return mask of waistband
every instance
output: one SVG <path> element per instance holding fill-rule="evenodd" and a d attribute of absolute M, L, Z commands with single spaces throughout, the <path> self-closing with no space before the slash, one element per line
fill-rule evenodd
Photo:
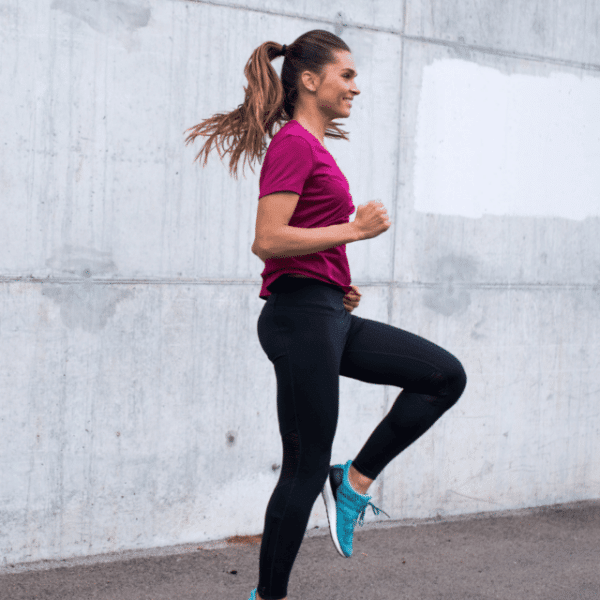
<path fill-rule="evenodd" d="M 292 293 L 313 286 L 318 286 L 324 291 L 328 289 L 338 293 L 343 297 L 345 294 L 343 289 L 339 286 L 316 279 L 312 278 L 298 278 L 292 277 L 287 274 L 283 274 L 270 284 L 267 289 L 273 294 L 282 293 Z"/>

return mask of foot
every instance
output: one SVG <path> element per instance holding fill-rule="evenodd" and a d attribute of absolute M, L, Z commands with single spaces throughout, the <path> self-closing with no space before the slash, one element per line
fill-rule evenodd
<path fill-rule="evenodd" d="M 344 464 L 337 464 L 330 467 L 330 473 L 322 492 L 329 522 L 332 539 L 337 550 L 343 557 L 348 558 L 352 557 L 354 529 L 356 525 L 362 526 L 367 507 L 371 506 L 375 515 L 382 511 L 370 502 L 371 497 L 352 488 L 348 474 L 353 461 L 349 460 Z M 361 489 L 366 491 L 365 486 Z"/>

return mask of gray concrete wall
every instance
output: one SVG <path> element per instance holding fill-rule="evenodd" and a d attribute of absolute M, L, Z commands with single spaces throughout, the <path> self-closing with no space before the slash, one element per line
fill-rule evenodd
<path fill-rule="evenodd" d="M 347 246 L 353 281 L 364 293 L 358 316 L 386 322 L 428 338 L 455 354 L 466 368 L 469 383 L 461 400 L 435 427 L 388 466 L 372 488 L 375 504 L 397 519 L 501 510 L 600 497 L 599 333 L 600 217 L 600 5 L 583 0 L 535 1 L 387 0 L 301 3 L 253 0 L 197 2 L 181 0 L 33 0 L 9 0 L 0 7 L 1 61 L 0 242 L 0 459 L 2 463 L 0 554 L 6 564 L 197 542 L 262 532 L 264 512 L 281 467 L 274 372 L 257 339 L 261 261 L 252 254 L 260 165 L 235 182 L 215 150 L 204 170 L 191 162 L 200 145 L 185 148 L 183 130 L 214 114 L 235 109 L 243 100 L 243 67 L 254 49 L 267 39 L 288 44 L 310 29 L 327 29 L 341 35 L 353 50 L 361 92 L 345 125 L 352 141 L 325 141 L 348 179 L 356 206 L 378 198 L 387 206 L 393 225 L 383 236 Z M 341 378 L 339 423 L 332 457 L 337 463 L 354 457 L 400 391 Z M 324 505 L 317 499 L 308 527 L 327 527 Z"/>

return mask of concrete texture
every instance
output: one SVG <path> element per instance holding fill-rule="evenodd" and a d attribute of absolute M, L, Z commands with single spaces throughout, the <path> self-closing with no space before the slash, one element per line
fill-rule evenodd
<path fill-rule="evenodd" d="M 289 43 L 310 29 L 328 29 L 343 37 L 352 49 L 361 91 L 350 118 L 341 122 L 352 142 L 325 140 L 348 180 L 356 206 L 378 198 L 386 205 L 393 225 L 383 236 L 347 247 L 353 280 L 364 296 L 356 314 L 415 332 L 456 354 L 469 377 L 464 397 L 426 435 L 388 466 L 371 490 L 375 503 L 397 520 L 509 510 L 600 498 L 600 258 L 600 186 L 597 169 L 600 141 L 594 110 L 600 93 L 600 5 L 580 0 L 521 2 L 438 0 L 315 2 L 195 2 L 183 0 L 73 1 L 9 0 L 0 6 L 2 137 L 0 148 L 0 400 L 0 552 L 2 566 L 191 544 L 262 532 L 264 512 L 281 466 L 274 370 L 259 346 L 255 325 L 264 302 L 258 298 L 263 263 L 252 254 L 260 165 L 236 181 L 214 150 L 204 170 L 191 161 L 201 146 L 184 147 L 184 130 L 215 113 L 230 111 L 243 101 L 243 67 L 254 49 L 266 40 Z M 332 462 L 353 458 L 400 391 L 341 378 L 340 413 Z M 327 526 L 324 504 L 317 499 L 308 529 Z"/>
<path fill-rule="evenodd" d="M 314 529 L 308 532 L 299 552 L 288 586 L 288 600 L 352 600 L 360 598 L 384 600 L 597 600 L 600 596 L 600 571 L 598 567 L 598 548 L 600 544 L 600 501 L 551 506 L 508 512 L 419 521 L 385 522 L 366 525 L 355 532 L 353 556 L 346 560 L 335 551 L 328 529 Z M 247 600 L 256 584 L 261 536 L 235 536 L 226 542 L 164 549 L 158 552 L 122 553 L 100 557 L 25 565 L 0 569 L 0 597 L 15 600 L 29 600 L 36 597 L 48 600 L 203 600 L 222 598 L 229 600 Z"/>

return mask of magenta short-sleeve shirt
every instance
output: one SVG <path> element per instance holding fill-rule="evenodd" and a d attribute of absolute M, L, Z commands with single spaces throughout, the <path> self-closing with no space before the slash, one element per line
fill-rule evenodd
<path fill-rule="evenodd" d="M 349 189 L 349 184 L 330 153 L 322 146 L 318 139 L 295 120 L 290 120 L 275 134 L 267 150 L 261 170 L 259 199 L 273 193 L 289 191 L 300 195 L 298 203 L 288 225 L 294 227 L 317 228 L 350 222 L 350 215 L 356 210 Z M 267 287 L 284 273 L 297 273 L 339 286 L 346 293 L 351 292 L 351 276 L 345 244 L 308 255 L 282 258 L 267 259 L 262 274 L 263 284 L 259 296 L 265 301 L 272 294 Z"/>

